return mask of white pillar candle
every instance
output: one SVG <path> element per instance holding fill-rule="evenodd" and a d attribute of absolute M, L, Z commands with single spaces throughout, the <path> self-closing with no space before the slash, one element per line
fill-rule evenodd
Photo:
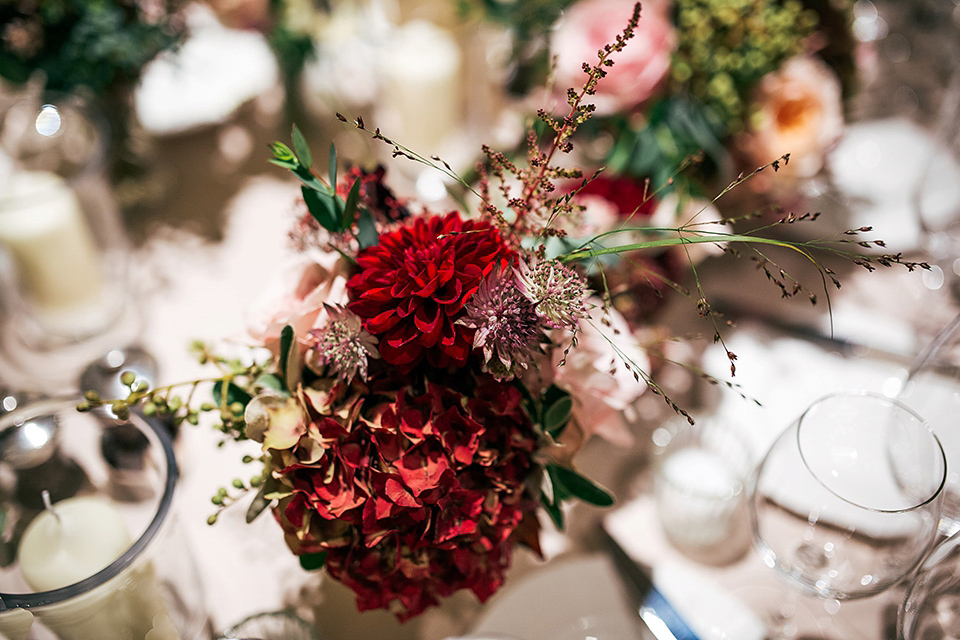
<path fill-rule="evenodd" d="M 93 575 L 113 563 L 131 546 L 132 541 L 123 517 L 113 505 L 99 497 L 87 496 L 66 499 L 39 514 L 25 529 L 18 551 L 18 562 L 25 580 L 35 591 L 46 591 L 68 586 Z M 108 581 L 80 595 L 32 610 L 36 616 L 62 640 L 176 640 L 178 636 L 170 621 L 152 565 L 148 562 L 135 562 Z"/>
<path fill-rule="evenodd" d="M 80 310 L 97 302 L 103 290 L 103 280 L 97 248 L 74 194 L 60 177 L 50 172 L 16 171 L 9 176 L 0 195 L 0 241 L 9 249 L 18 270 L 22 295 L 41 312 L 53 314 Z"/>
<path fill-rule="evenodd" d="M 397 131 L 385 130 L 386 135 L 426 157 L 442 151 L 441 146 L 462 124 L 461 52 L 453 34 L 449 31 L 424 20 L 415 20 L 399 27 L 383 53 L 383 94 L 381 102 Z"/>
<path fill-rule="evenodd" d="M 121 514 L 109 502 L 95 497 L 78 497 L 58 502 L 56 510 L 48 509 L 40 513 L 26 528 L 18 550 L 18 559 L 25 581 L 36 591 L 49 591 L 73 584 L 90 576 L 105 568 L 120 557 L 133 544 Z"/>

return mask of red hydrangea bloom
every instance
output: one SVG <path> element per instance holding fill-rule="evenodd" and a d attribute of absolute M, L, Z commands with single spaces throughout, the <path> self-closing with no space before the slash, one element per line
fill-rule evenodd
<path fill-rule="evenodd" d="M 537 469 L 532 457 L 537 445 L 535 430 L 522 406 L 522 396 L 516 388 L 484 375 L 470 396 L 431 382 L 419 396 L 407 389 L 395 392 L 395 400 L 374 409 L 369 419 L 360 418 L 342 431 L 325 427 L 322 434 L 311 428 L 286 459 L 294 462 L 280 471 L 279 480 L 292 492 L 274 508 L 292 550 L 299 554 L 327 551 L 326 570 L 356 593 L 358 609 L 388 608 L 404 621 L 459 589 L 471 589 L 482 602 L 500 587 L 511 558 L 512 535 L 525 517 L 533 517 L 537 504 L 525 492 L 528 477 Z M 312 463 L 303 462 L 303 453 L 318 443 L 325 450 Z M 313 425 L 323 424 L 327 416 L 310 416 Z"/>
<path fill-rule="evenodd" d="M 418 218 L 411 224 L 380 236 L 379 244 L 360 251 L 357 257 L 359 271 L 346 284 L 352 301 L 347 306 L 364 321 L 364 328 L 379 339 L 379 351 L 385 362 L 407 373 L 425 358 L 434 367 L 463 366 L 471 350 L 474 329 L 455 323 L 463 314 L 463 308 L 495 266 L 508 264 L 512 256 L 498 232 L 488 221 L 462 220 L 457 212 L 444 215 Z"/>

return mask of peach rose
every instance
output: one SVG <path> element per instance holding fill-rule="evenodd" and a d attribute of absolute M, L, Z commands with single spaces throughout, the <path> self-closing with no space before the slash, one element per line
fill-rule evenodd
<path fill-rule="evenodd" d="M 612 67 L 607 68 L 608 75 L 598 83 L 596 95 L 587 98 L 596 105 L 596 113 L 603 115 L 631 109 L 649 98 L 670 69 L 671 56 L 676 44 L 676 35 L 668 14 L 670 5 L 663 0 L 644 1 L 639 23 L 634 36 L 620 53 L 614 54 Z M 565 93 L 568 87 L 578 88 L 584 84 L 586 77 L 582 70 L 583 63 L 592 64 L 597 63 L 597 52 L 622 32 L 632 14 L 635 0 L 581 0 L 568 9 L 559 22 L 552 38 L 551 48 L 556 60 L 556 82 L 558 90 Z"/>
<path fill-rule="evenodd" d="M 789 163 L 780 167 L 779 174 L 799 178 L 809 177 L 820 171 L 827 153 L 842 135 L 844 125 L 840 83 L 836 76 L 823 62 L 808 56 L 798 56 L 789 60 L 778 70 L 763 77 L 755 89 L 752 101 L 748 131 L 741 141 L 741 146 L 753 162 L 760 165 L 773 161 L 786 153 L 790 154 Z"/>
<path fill-rule="evenodd" d="M 633 440 L 622 414 L 648 389 L 642 379 L 638 382 L 634 377 L 634 370 L 649 371 L 649 360 L 644 350 L 640 348 L 625 319 L 616 310 L 610 309 L 605 313 L 599 298 L 592 298 L 587 303 L 594 306 L 590 312 L 590 319 L 581 321 L 582 332 L 578 335 L 578 344 L 570 349 L 562 366 L 558 366 L 569 343 L 560 345 L 554 352 L 555 383 L 574 397 L 574 417 L 584 433 L 585 439 L 596 434 L 614 443 L 629 446 Z M 629 361 L 631 369 L 627 369 L 625 361 Z"/>

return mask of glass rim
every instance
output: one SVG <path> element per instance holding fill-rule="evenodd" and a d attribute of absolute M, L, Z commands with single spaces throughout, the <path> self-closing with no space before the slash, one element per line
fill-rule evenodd
<path fill-rule="evenodd" d="M 138 558 L 156 536 L 171 510 L 175 486 L 178 480 L 179 472 L 174 453 L 172 440 L 162 425 L 158 421 L 149 419 L 138 413 L 132 413 L 129 422 L 138 421 L 151 431 L 160 443 L 166 464 L 166 475 L 161 496 L 154 515 L 147 527 L 123 554 L 106 567 L 82 580 L 57 589 L 24 593 L 0 593 L 0 612 L 15 608 L 32 608 L 53 605 L 89 592 L 116 577 Z M 23 405 L 0 418 L 0 431 L 18 421 L 67 409 L 76 411 L 76 406 L 82 399 L 60 399 L 41 400 Z"/>
<path fill-rule="evenodd" d="M 946 455 L 941 442 L 928 422 L 903 402 L 879 393 L 867 390 L 835 391 L 810 403 L 795 422 L 797 427 L 795 436 L 797 443 L 797 449 L 805 468 L 820 486 L 838 499 L 860 510 L 884 514 L 897 514 L 908 513 L 931 503 L 941 496 L 946 485 L 948 475 Z M 830 487 L 812 467 L 804 453 L 804 448 L 800 440 L 800 431 L 805 417 L 816 407 L 831 399 L 844 398 L 870 398 L 881 400 L 913 417 L 926 431 L 936 446 L 942 468 L 939 483 L 932 491 L 930 495 L 922 500 L 916 501 L 910 506 L 901 508 L 889 509 L 868 506 L 854 501 L 839 494 Z"/>

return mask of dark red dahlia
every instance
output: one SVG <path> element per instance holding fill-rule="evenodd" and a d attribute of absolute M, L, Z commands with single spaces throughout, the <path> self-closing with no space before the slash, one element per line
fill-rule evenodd
<path fill-rule="evenodd" d="M 364 320 L 364 328 L 379 339 L 379 351 L 384 361 L 406 372 L 425 359 L 435 367 L 463 366 L 471 350 L 474 329 L 455 323 L 463 314 L 464 304 L 473 296 L 486 276 L 498 265 L 505 266 L 512 256 L 498 232 L 488 221 L 462 220 L 457 212 L 444 215 L 418 218 L 409 225 L 380 236 L 378 245 L 362 250 L 357 257 L 359 272 L 350 279 L 347 285 L 351 300 L 347 307 Z"/>
<path fill-rule="evenodd" d="M 500 587 L 510 562 L 515 532 L 525 518 L 532 518 L 537 505 L 526 492 L 527 480 L 537 469 L 532 457 L 537 445 L 535 430 L 522 406 L 522 397 L 516 388 L 484 376 L 469 398 L 450 388 L 431 383 L 418 395 L 407 389 L 396 392 L 397 397 L 338 434 L 334 428 L 311 429 L 294 451 L 306 450 L 305 443 L 324 448 L 312 463 L 296 462 L 274 474 L 290 493 L 274 510 L 294 553 L 327 552 L 326 571 L 356 592 L 358 609 L 388 608 L 402 620 L 414 616 L 459 589 L 469 589 L 484 601 Z M 314 426 L 325 419 L 313 416 Z"/>

